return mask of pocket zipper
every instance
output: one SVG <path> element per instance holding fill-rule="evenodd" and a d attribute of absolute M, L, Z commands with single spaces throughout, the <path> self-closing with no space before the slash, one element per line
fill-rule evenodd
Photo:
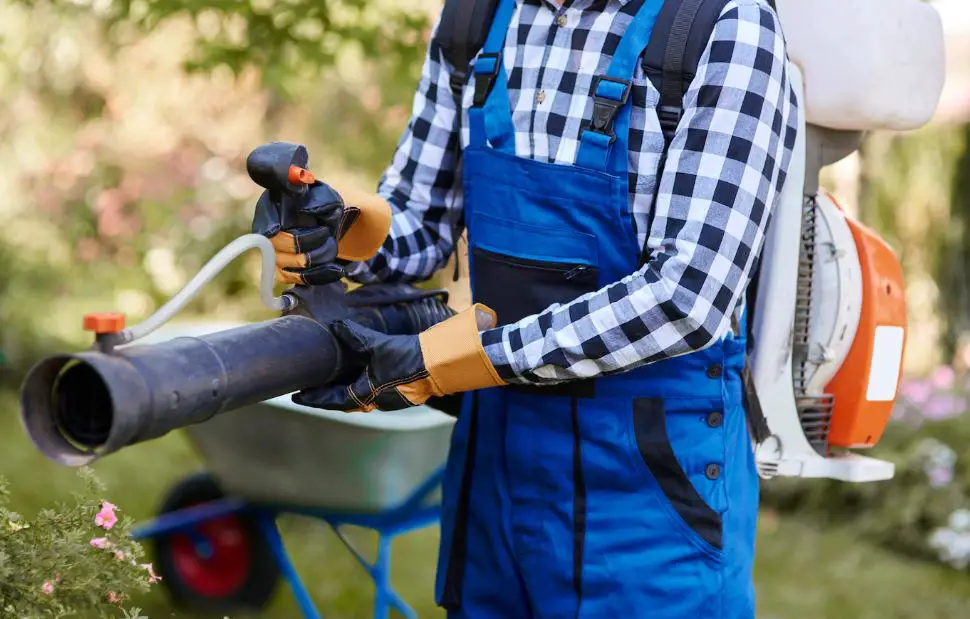
<path fill-rule="evenodd" d="M 589 266 L 584 264 L 574 265 L 566 263 L 561 267 L 547 266 L 554 263 L 543 264 L 539 261 L 536 261 L 518 258 L 502 254 L 497 254 L 477 247 L 471 252 L 475 255 L 484 259 L 507 264 L 514 267 L 545 271 L 561 274 L 568 280 L 572 280 L 590 270 Z"/>
<path fill-rule="evenodd" d="M 571 280 L 588 270 L 588 267 L 585 265 L 579 265 L 570 270 L 564 274 L 565 279 Z"/>

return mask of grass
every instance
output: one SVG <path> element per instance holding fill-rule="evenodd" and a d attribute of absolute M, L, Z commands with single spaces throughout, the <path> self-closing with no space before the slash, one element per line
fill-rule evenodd
<path fill-rule="evenodd" d="M 968 616 L 970 605 L 970 574 L 910 560 L 864 542 L 849 527 L 819 531 L 807 522 L 766 513 L 762 516 L 756 570 L 760 619 L 956 619 Z M 368 617 L 373 589 L 359 565 L 324 526 L 311 521 L 293 519 L 282 521 L 283 533 L 299 571 L 307 583 L 318 606 L 328 619 L 362 619 Z M 109 488 L 109 499 L 135 518 L 149 518 L 166 490 L 183 475 L 200 468 L 201 464 L 181 435 L 176 433 L 107 458 L 93 467 Z M 29 514 L 78 488 L 76 472 L 47 462 L 32 449 L 19 426 L 14 395 L 0 391 L 0 437 L 4 437 L 0 458 L 0 473 L 11 481 L 14 508 Z M 432 600 L 437 532 L 436 527 L 403 536 L 395 545 L 394 582 L 404 597 L 415 607 L 421 617 L 444 617 Z M 199 616 L 173 608 L 161 588 L 137 602 L 149 618 L 176 617 L 194 619 Z M 300 616 L 285 587 L 280 588 L 272 606 L 260 616 L 278 619 L 296 618 Z M 363 533 L 353 536 L 366 547 L 373 541 Z"/>

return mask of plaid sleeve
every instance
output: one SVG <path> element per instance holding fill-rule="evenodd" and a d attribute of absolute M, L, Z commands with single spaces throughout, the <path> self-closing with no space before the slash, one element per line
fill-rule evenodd
<path fill-rule="evenodd" d="M 361 283 L 381 281 L 421 281 L 429 278 L 446 263 L 454 247 L 454 240 L 460 229 L 462 201 L 458 179 L 460 153 L 457 106 L 449 85 L 451 70 L 434 36 L 439 26 L 436 22 L 422 70 L 422 74 L 413 102 L 411 118 L 398 144 L 389 167 L 385 170 L 377 192 L 390 203 L 393 213 L 389 236 L 376 256 L 368 261 L 347 266 L 348 277 Z"/>
<path fill-rule="evenodd" d="M 659 185 L 655 215 L 647 242 L 653 257 L 638 271 L 598 291 L 482 334 L 484 349 L 500 375 L 510 383 L 546 384 L 629 370 L 645 364 L 703 349 L 721 339 L 730 329 L 732 314 L 740 308 L 753 264 L 762 247 L 770 211 L 785 179 L 797 128 L 797 101 L 789 81 L 786 47 L 776 13 L 760 0 L 731 0 L 720 16 L 696 75 L 685 96 L 685 112 L 671 145 Z"/>

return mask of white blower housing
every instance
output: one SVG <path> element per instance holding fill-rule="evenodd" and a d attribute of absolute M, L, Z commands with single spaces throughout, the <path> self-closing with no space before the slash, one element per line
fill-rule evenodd
<path fill-rule="evenodd" d="M 800 129 L 784 192 L 774 211 L 761 262 L 753 327 L 752 377 L 772 436 L 757 446 L 756 458 L 762 477 L 785 476 L 828 478 L 857 482 L 890 479 L 895 472 L 892 463 L 859 455 L 848 450 L 875 446 L 889 420 L 902 370 L 906 323 L 905 293 L 899 261 L 889 247 L 873 232 L 846 215 L 833 198 L 818 188 L 820 169 L 853 153 L 865 131 L 915 129 L 930 121 L 941 95 L 945 72 L 942 22 L 936 10 L 918 0 L 777 0 L 792 63 L 792 78 L 800 104 Z"/>

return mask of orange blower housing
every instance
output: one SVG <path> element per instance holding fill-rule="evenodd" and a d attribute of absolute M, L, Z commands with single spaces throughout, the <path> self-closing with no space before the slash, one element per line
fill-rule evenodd
<path fill-rule="evenodd" d="M 902 269 L 899 260 L 889 245 L 873 231 L 853 219 L 845 217 L 857 248 L 861 271 L 862 291 L 861 315 L 855 337 L 845 360 L 825 390 L 834 397 L 834 407 L 828 437 L 828 447 L 851 448 L 872 447 L 879 441 L 891 416 L 902 371 L 907 321 L 905 294 Z"/>

